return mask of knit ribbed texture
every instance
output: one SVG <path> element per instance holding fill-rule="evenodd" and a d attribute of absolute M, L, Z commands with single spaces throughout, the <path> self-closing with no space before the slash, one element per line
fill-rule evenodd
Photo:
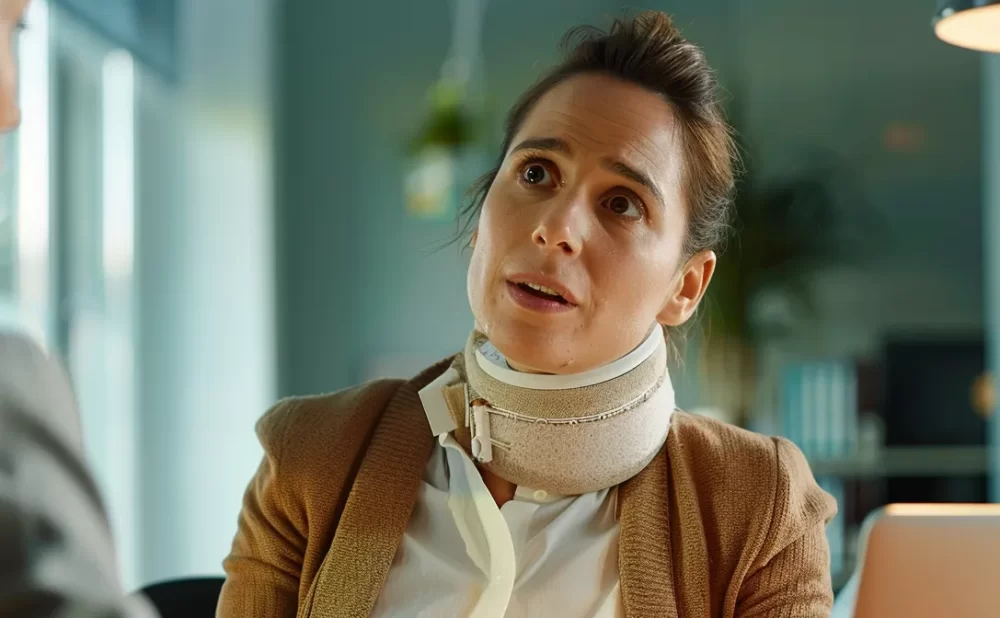
<path fill-rule="evenodd" d="M 220 597 L 217 615 L 228 617 L 279 617 L 306 616 L 311 585 L 328 553 L 361 455 L 384 410 L 403 382 L 385 380 L 370 383 L 330 395 L 286 400 L 279 403 L 260 419 L 256 430 L 266 454 L 245 495 L 231 552 L 223 564 L 228 577 Z"/>
<path fill-rule="evenodd" d="M 619 489 L 620 526 L 619 573 L 624 608 L 627 616 L 660 616 L 674 618 L 678 617 L 675 600 L 673 556 L 671 550 L 671 535 L 668 458 L 660 456 L 656 458 L 635 477 L 622 484 Z"/>
<path fill-rule="evenodd" d="M 361 617 L 370 615 L 406 529 L 432 445 L 430 431 L 416 392 L 448 367 L 443 362 L 406 385 L 383 380 L 327 397 L 284 402 L 264 417 L 257 428 L 266 456 L 248 489 L 231 555 L 223 562 L 228 576 L 216 615 L 224 618 L 265 617 Z M 627 617 L 817 618 L 829 616 L 832 601 L 825 524 L 836 512 L 835 502 L 817 486 L 801 453 L 787 441 L 759 436 L 703 417 L 675 413 L 664 449 L 644 470 L 620 486 L 620 583 Z"/>
<path fill-rule="evenodd" d="M 418 495 L 424 469 L 432 451 L 433 439 L 424 417 L 412 414 L 412 410 L 421 408 L 418 394 L 409 383 L 400 388 L 386 410 L 356 476 L 355 488 L 384 488 L 389 491 L 351 491 L 329 553 L 341 559 L 328 559 L 323 563 L 304 615 L 328 618 L 368 615 L 375 603 L 391 566 L 396 547 L 385 543 L 402 539 Z M 353 591 L 349 596 L 343 591 Z"/>

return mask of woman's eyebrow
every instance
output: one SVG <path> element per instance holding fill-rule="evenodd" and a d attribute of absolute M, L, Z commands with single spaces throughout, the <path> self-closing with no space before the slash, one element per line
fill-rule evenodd
<path fill-rule="evenodd" d="M 654 197 L 661 205 L 665 204 L 663 193 L 649 175 L 618 159 L 607 157 L 601 160 L 603 167 L 611 172 L 628 179 L 644 187 L 652 193 Z M 572 149 L 567 141 L 556 137 L 530 137 L 520 142 L 511 150 L 511 154 L 523 150 L 552 151 L 572 156 Z"/>
<path fill-rule="evenodd" d="M 641 185 L 651 192 L 656 200 L 663 206 L 665 203 L 664 196 L 656 184 L 649 175 L 617 159 L 607 157 L 601 160 L 604 168 L 618 175 L 629 179 Z"/>
<path fill-rule="evenodd" d="M 522 141 L 510 151 L 513 153 L 522 150 L 538 150 L 555 151 L 570 155 L 572 152 L 569 143 L 562 139 L 553 137 L 536 137 L 534 138 L 528 138 Z"/>

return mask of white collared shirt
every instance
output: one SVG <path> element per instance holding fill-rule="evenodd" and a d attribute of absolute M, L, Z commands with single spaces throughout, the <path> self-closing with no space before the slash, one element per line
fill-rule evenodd
<path fill-rule="evenodd" d="M 371 616 L 507 618 L 558 616 L 613 618 L 624 615 L 619 583 L 618 561 L 619 525 L 616 516 L 617 487 L 569 498 L 518 486 L 514 498 L 499 509 L 471 459 L 449 433 L 441 435 L 426 470 L 422 487 L 405 535 Z"/>

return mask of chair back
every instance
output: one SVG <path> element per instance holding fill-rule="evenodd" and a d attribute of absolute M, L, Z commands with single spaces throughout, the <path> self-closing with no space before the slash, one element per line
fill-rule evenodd
<path fill-rule="evenodd" d="M 221 577 L 202 577 L 171 580 L 145 586 L 139 593 L 145 596 L 162 618 L 214 618 L 217 604 L 225 578 Z"/>

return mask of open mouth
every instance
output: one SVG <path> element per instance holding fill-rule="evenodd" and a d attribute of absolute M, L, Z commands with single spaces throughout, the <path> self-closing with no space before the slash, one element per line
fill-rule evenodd
<path fill-rule="evenodd" d="M 545 286 L 529 283 L 515 283 L 516 287 L 531 295 L 541 299 L 566 305 L 571 304 L 567 300 L 554 290 Z"/>

